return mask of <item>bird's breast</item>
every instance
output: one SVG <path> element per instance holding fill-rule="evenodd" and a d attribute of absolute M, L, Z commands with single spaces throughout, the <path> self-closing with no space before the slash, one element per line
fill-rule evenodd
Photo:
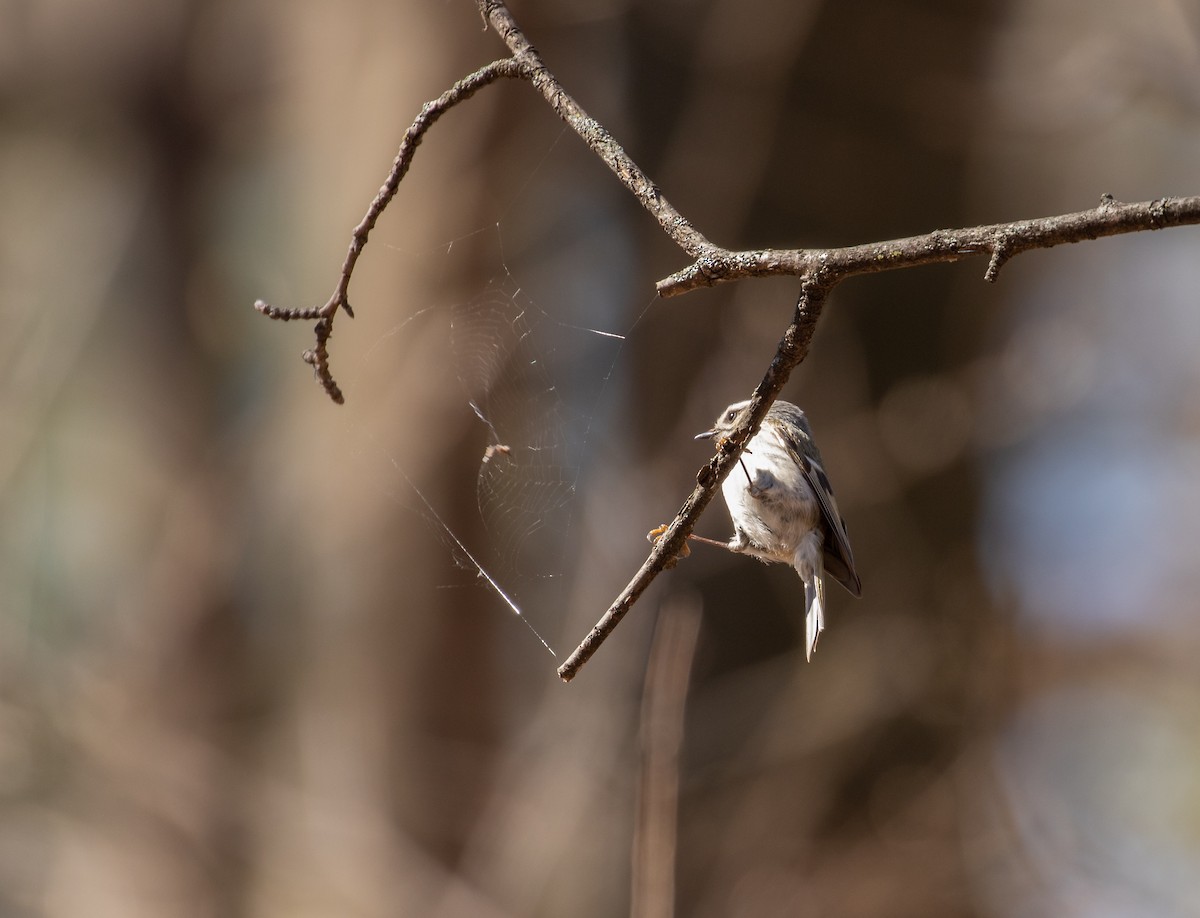
<path fill-rule="evenodd" d="M 789 562 L 802 539 L 819 524 L 819 506 L 799 466 L 776 437 L 761 431 L 750 442 L 740 461 L 723 484 L 723 494 L 734 522 L 764 554 L 775 560 Z"/>

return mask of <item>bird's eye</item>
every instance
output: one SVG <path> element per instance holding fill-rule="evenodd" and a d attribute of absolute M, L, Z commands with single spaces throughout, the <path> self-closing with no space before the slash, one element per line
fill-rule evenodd
<path fill-rule="evenodd" d="M 736 417 L 736 411 L 731 410 L 726 413 L 725 418 L 726 422 L 732 422 Z"/>

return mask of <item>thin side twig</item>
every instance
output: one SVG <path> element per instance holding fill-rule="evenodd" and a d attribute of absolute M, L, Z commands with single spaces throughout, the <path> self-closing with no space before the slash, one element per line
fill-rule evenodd
<path fill-rule="evenodd" d="M 396 193 L 426 132 L 449 109 L 471 97 L 480 89 L 501 78 L 518 78 L 524 76 L 523 70 L 513 58 L 505 58 L 488 64 L 457 82 L 436 99 L 425 104 L 417 117 L 406 131 L 387 177 L 371 202 L 364 216 L 355 229 L 333 293 L 323 306 L 303 308 L 276 307 L 261 300 L 254 302 L 255 309 L 270 318 L 284 321 L 297 320 L 316 320 L 316 345 L 301 356 L 313 366 L 319 381 L 332 400 L 340 405 L 345 399 L 329 370 L 327 345 L 335 315 L 340 306 L 352 319 L 354 314 L 349 301 L 348 289 L 355 266 L 377 221 Z"/>

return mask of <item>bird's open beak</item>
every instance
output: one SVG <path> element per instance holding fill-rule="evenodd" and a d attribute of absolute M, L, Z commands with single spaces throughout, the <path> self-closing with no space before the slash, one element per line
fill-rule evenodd
<path fill-rule="evenodd" d="M 698 434 L 694 436 L 694 440 L 698 440 L 711 439 L 716 435 L 716 430 L 712 429 Z"/>

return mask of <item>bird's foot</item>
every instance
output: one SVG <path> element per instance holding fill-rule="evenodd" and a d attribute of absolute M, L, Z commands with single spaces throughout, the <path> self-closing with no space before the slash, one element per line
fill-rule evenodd
<path fill-rule="evenodd" d="M 647 540 L 653 543 L 657 544 L 665 533 L 669 527 L 669 524 L 663 524 L 647 532 Z M 689 545 L 685 541 L 679 553 L 664 565 L 668 568 L 673 567 L 679 560 L 690 556 L 691 550 Z"/>

